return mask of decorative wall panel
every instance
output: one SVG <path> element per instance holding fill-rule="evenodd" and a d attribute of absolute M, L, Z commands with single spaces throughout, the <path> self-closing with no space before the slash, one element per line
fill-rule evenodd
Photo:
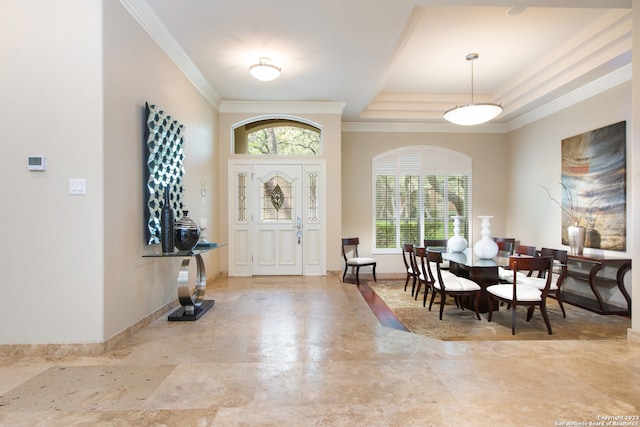
<path fill-rule="evenodd" d="M 146 103 L 146 117 L 145 140 L 147 151 L 145 174 L 145 217 L 146 229 L 145 238 L 148 244 L 160 243 L 160 214 L 163 202 L 164 188 L 169 185 L 171 206 L 174 211 L 174 217 L 178 218 L 182 215 L 184 190 L 183 186 L 184 166 L 184 126 L 156 106 Z"/>

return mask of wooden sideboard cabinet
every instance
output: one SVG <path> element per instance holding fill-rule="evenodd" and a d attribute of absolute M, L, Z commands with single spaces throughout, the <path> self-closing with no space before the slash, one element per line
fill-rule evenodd
<path fill-rule="evenodd" d="M 563 285 L 562 290 L 562 300 L 568 303 L 600 314 L 613 315 L 631 315 L 631 298 L 624 285 L 624 277 L 631 267 L 631 260 L 626 258 L 620 258 L 596 255 L 569 255 L 567 262 L 567 278 L 572 278 L 577 285 L 583 284 L 589 288 L 593 298 L 569 292 Z M 615 289 L 618 289 L 626 301 L 626 308 L 611 304 L 603 299 L 602 292 L 610 293 Z"/>

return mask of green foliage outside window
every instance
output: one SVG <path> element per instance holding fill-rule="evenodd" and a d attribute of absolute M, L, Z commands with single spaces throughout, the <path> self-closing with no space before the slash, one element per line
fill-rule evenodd
<path fill-rule="evenodd" d="M 450 216 L 461 215 L 461 235 L 469 241 L 470 171 L 470 159 L 455 152 L 434 147 L 423 147 L 407 147 L 386 153 L 374 159 L 375 205 L 374 224 L 376 249 L 398 249 L 403 242 L 422 245 L 424 239 L 447 239 L 453 236 L 453 222 Z"/>
<path fill-rule="evenodd" d="M 247 134 L 248 148 L 248 154 L 259 155 L 316 155 L 320 154 L 321 148 L 321 141 L 320 132 L 314 130 L 301 127 L 291 126 L 273 126 L 251 132 Z"/>

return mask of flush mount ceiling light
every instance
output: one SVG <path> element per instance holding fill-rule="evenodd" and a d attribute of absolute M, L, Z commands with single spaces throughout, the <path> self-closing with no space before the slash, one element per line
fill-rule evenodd
<path fill-rule="evenodd" d="M 460 125 L 475 125 L 487 122 L 498 116 L 503 110 L 501 105 L 490 103 L 474 103 L 474 98 L 473 89 L 474 85 L 473 66 L 473 62 L 480 56 L 476 53 L 471 53 L 466 56 L 466 60 L 471 61 L 471 103 L 467 105 L 458 106 L 446 111 L 443 115 L 444 119 L 452 123 Z"/>
<path fill-rule="evenodd" d="M 515 16 L 521 14 L 526 10 L 526 6 L 519 5 L 521 6 L 516 6 L 512 7 L 505 12 L 506 15 L 509 16 Z"/>
<path fill-rule="evenodd" d="M 280 74 L 281 68 L 276 66 L 271 63 L 271 59 L 266 57 L 260 57 L 257 64 L 252 65 L 249 67 L 249 71 L 253 77 L 259 80 L 264 81 L 270 81 L 276 79 Z"/>

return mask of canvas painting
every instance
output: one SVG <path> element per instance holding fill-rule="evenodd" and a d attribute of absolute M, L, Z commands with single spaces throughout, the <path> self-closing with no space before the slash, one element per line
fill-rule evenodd
<path fill-rule="evenodd" d="M 562 140 L 562 207 L 565 212 L 573 212 L 580 225 L 586 228 L 585 248 L 592 248 L 619 251 L 626 251 L 626 122 L 624 121 Z M 567 214 L 563 212 L 562 225 L 562 243 L 568 246 L 567 227 L 575 222 Z"/>

